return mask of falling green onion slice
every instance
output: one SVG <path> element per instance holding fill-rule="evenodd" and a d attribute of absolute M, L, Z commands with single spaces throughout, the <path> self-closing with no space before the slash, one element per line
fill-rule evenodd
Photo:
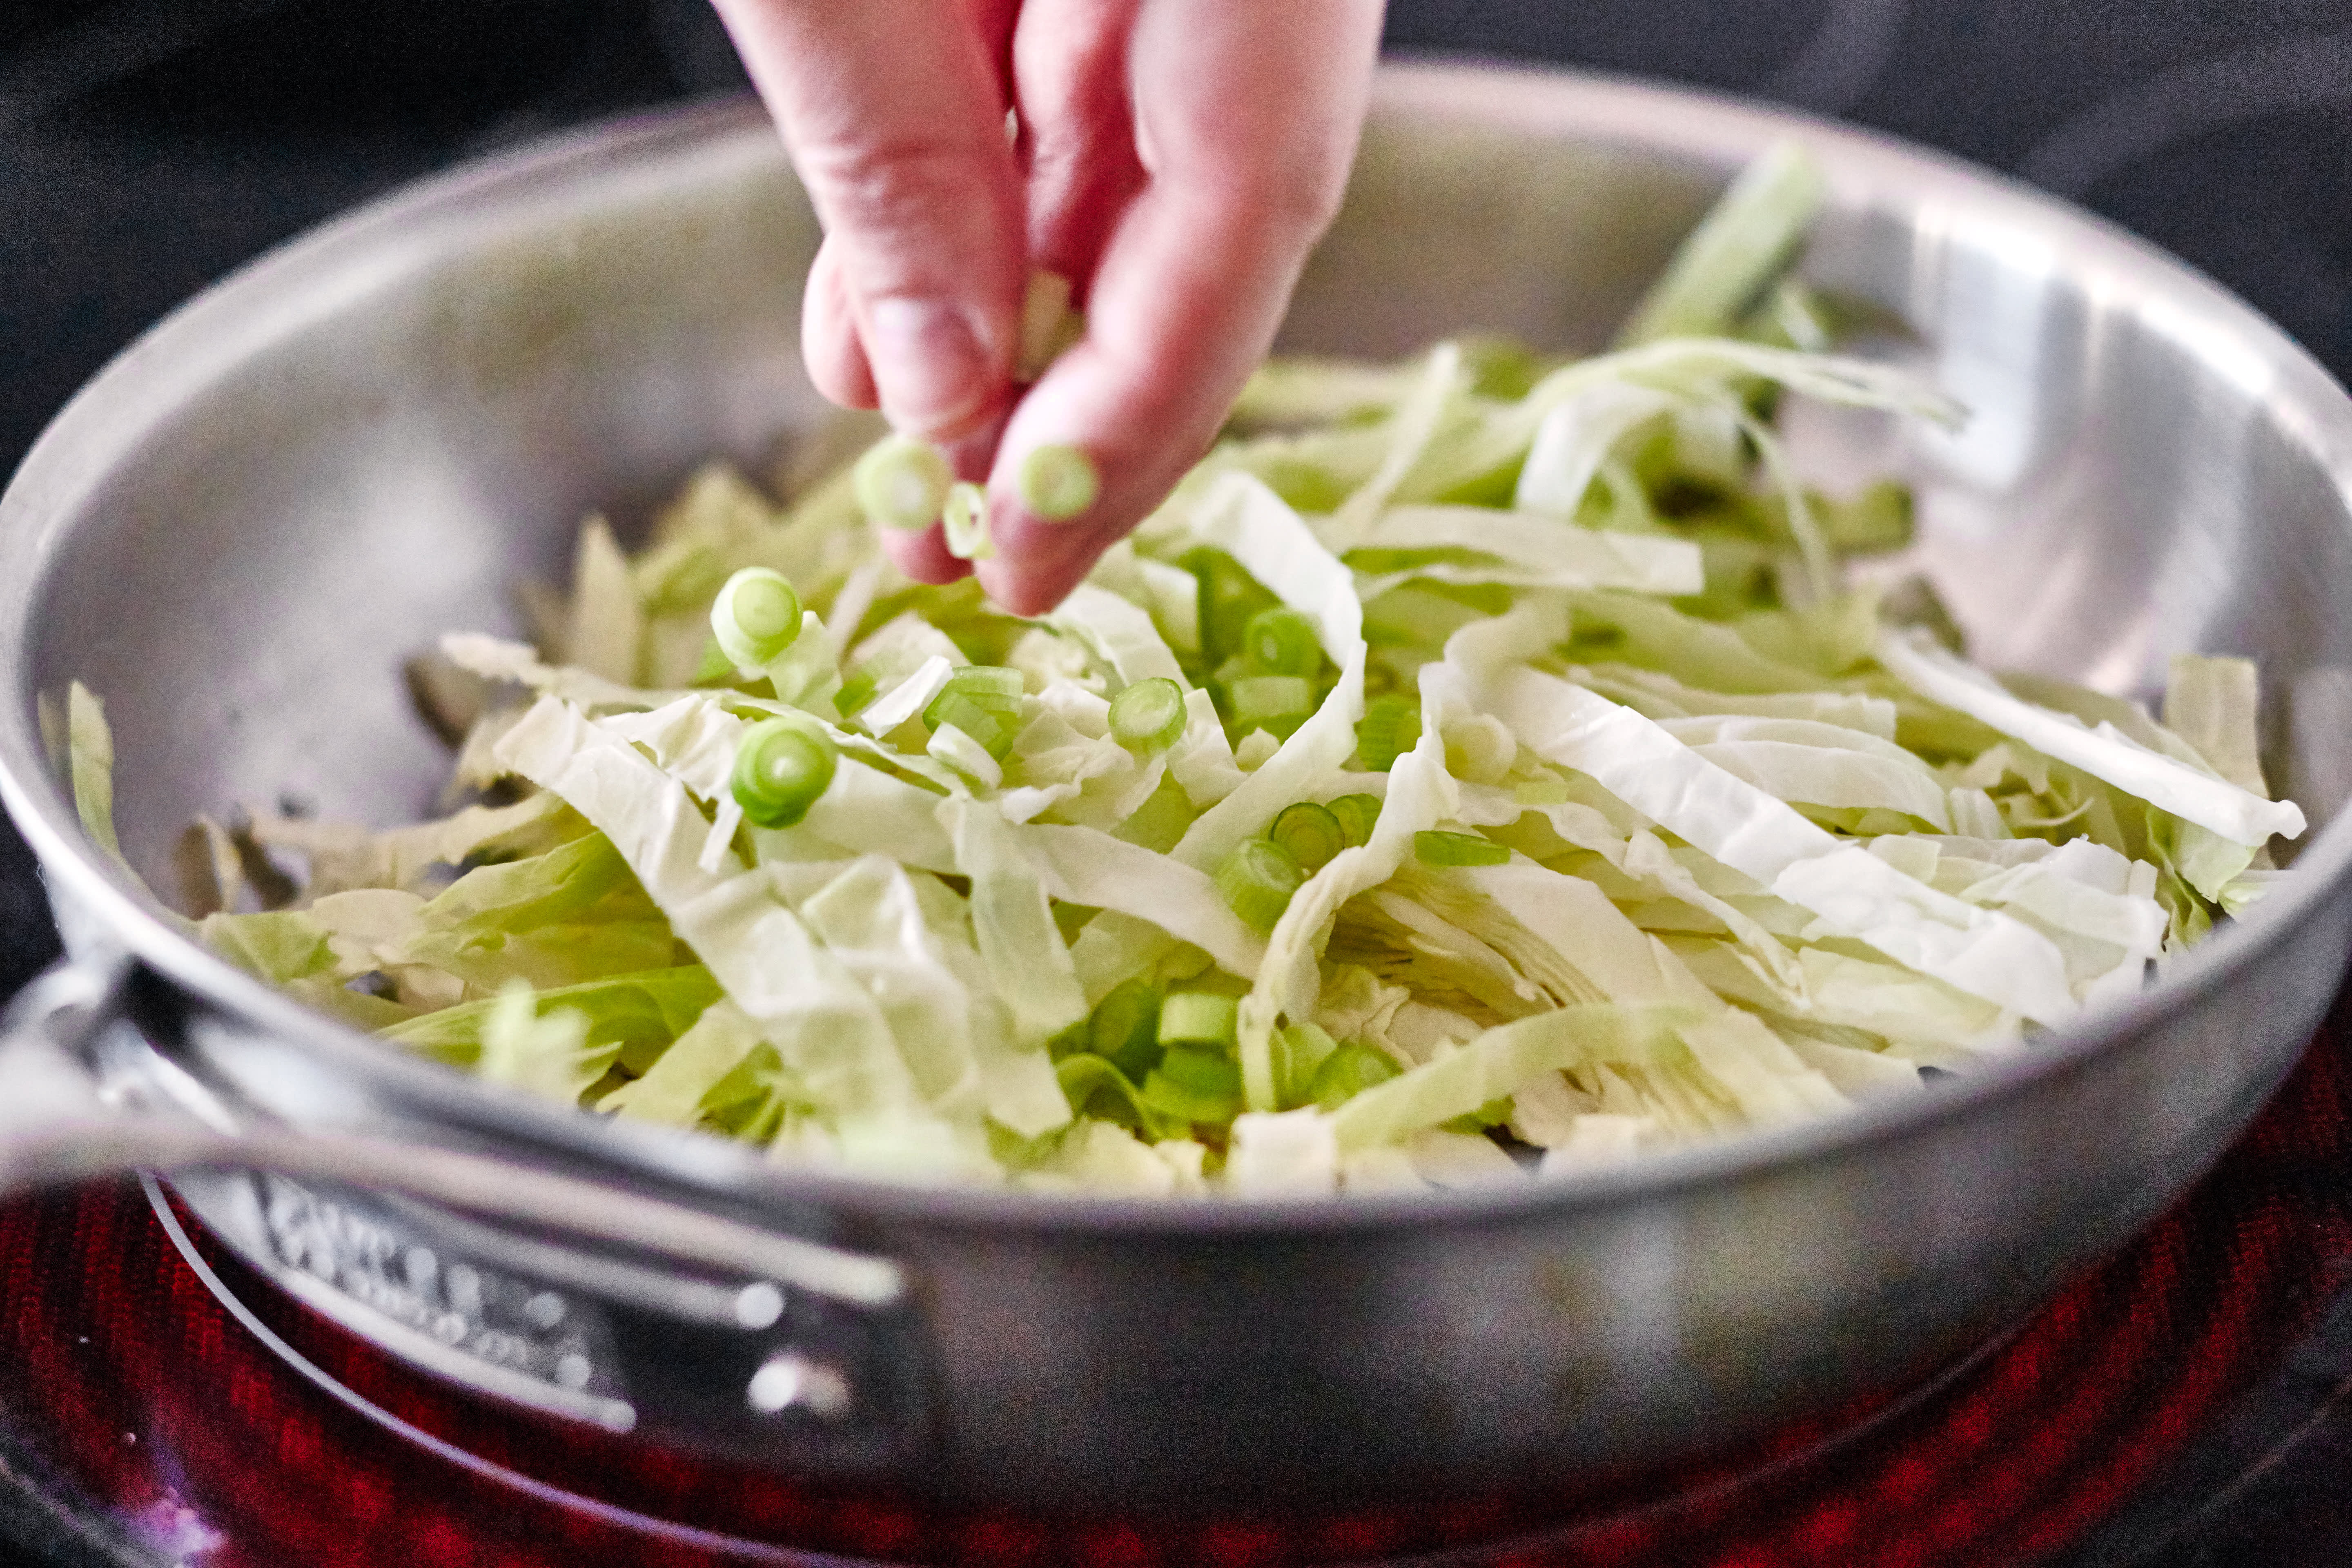
<path fill-rule="evenodd" d="M 730 792 L 749 822 L 766 828 L 788 827 L 801 821 L 833 782 L 837 756 L 831 740 L 811 723 L 790 718 L 774 718 L 751 726 L 739 745 L 730 776 Z"/>
<path fill-rule="evenodd" d="M 1477 835 L 1441 830 L 1423 830 L 1413 835 L 1416 858 L 1425 864 L 1443 867 L 1475 867 L 1505 865 L 1510 859 L 1510 850 Z"/>
<path fill-rule="evenodd" d="M 782 574 L 765 567 L 747 567 L 730 576 L 713 604 L 710 618 L 713 632 L 722 654 L 739 668 L 758 668 L 779 658 L 798 637 L 803 625 L 803 606 L 790 582 Z"/>
<path fill-rule="evenodd" d="M 1207 991 L 1170 992 L 1160 1005 L 1157 1038 L 1161 1045 L 1191 1043 L 1230 1045 L 1238 1039 L 1238 998 Z"/>
<path fill-rule="evenodd" d="M 1349 847 L 1363 846 L 1369 842 L 1380 814 L 1381 803 L 1378 797 L 1368 794 L 1355 794 L 1334 798 L 1326 807 L 1339 823 Z"/>
<path fill-rule="evenodd" d="M 1421 717 L 1418 703 L 1400 694 L 1387 694 L 1370 700 L 1357 726 L 1358 754 L 1365 768 L 1374 772 L 1388 772 L 1395 759 L 1416 746 L 1421 735 Z"/>
<path fill-rule="evenodd" d="M 1278 606 L 1255 614 L 1244 629 L 1243 655 L 1255 672 L 1265 675 L 1307 677 L 1315 674 L 1321 663 L 1322 652 L 1315 622 L 1303 613 L 1288 606 Z"/>
<path fill-rule="evenodd" d="M 1083 450 L 1065 444 L 1035 447 L 1022 461 L 1016 473 L 1016 491 L 1024 507 L 1040 519 L 1055 523 L 1076 520 L 1093 506 L 1099 493 L 1099 475 L 1092 458 Z"/>
<path fill-rule="evenodd" d="M 856 496 L 866 515 L 878 525 L 908 531 L 925 530 L 940 519 L 954 477 L 946 457 L 932 446 L 904 436 L 893 435 L 877 443 L 860 458 L 852 476 Z"/>
<path fill-rule="evenodd" d="M 1184 694 L 1175 680 L 1161 676 L 1140 680 L 1122 689 L 1110 702 L 1108 719 L 1112 738 L 1129 750 L 1140 752 L 1155 751 L 1173 744 L 1184 733 L 1187 717 Z"/>
<path fill-rule="evenodd" d="M 1233 910 L 1246 924 L 1262 932 L 1272 931 L 1306 875 L 1292 853 L 1269 839 L 1261 837 L 1245 840 L 1233 850 L 1217 868 L 1213 879 Z"/>
<path fill-rule="evenodd" d="M 1285 737 L 1315 710 L 1315 693 L 1312 682 L 1298 676 L 1250 676 L 1227 682 L 1224 689 L 1235 731 L 1244 734 L 1261 727 Z"/>
<path fill-rule="evenodd" d="M 1334 812 L 1319 803 L 1299 802 L 1287 806 L 1276 816 L 1266 836 L 1277 846 L 1288 852 L 1308 876 L 1319 870 L 1349 844 L 1345 827 Z"/>
<path fill-rule="evenodd" d="M 941 508 L 945 542 L 950 554 L 961 560 L 983 560 L 992 558 L 996 552 L 987 527 L 987 504 L 985 491 L 976 484 L 960 481 L 950 487 Z"/>

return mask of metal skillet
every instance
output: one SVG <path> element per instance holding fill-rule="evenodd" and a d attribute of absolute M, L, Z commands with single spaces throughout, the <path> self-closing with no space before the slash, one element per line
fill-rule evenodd
<path fill-rule="evenodd" d="M 715 452 L 752 462 L 819 410 L 799 373 L 793 304 L 818 233 L 771 134 L 748 104 L 699 109 L 593 131 L 473 166 L 329 226 L 210 290 L 116 361 L 58 418 L 0 503 L 0 794 L 41 858 L 74 958 L 20 1003 L 0 1057 L 0 1180 L 14 1185 L 165 1167 L 205 1224 L 283 1285 L 389 1349 L 494 1398 L 784 1469 L 1058 1512 L 1213 1510 L 1548 1483 L 1667 1459 L 1927 1371 L 1979 1342 L 2136 1231 L 2212 1160 L 2284 1074 L 2336 988 L 2352 940 L 2352 830 L 2333 820 L 2352 779 L 2352 400 L 2281 332 L 2207 280 L 2091 218 L 1964 165 L 1849 130 L 1696 95 L 1570 74 L 1403 65 L 1388 68 L 1347 210 L 1311 266 L 1286 330 L 1289 347 L 1384 354 L 1476 328 L 1565 349 L 1597 347 L 1730 170 L 1776 138 L 1801 137 L 1826 167 L 1832 197 L 1807 271 L 1910 322 L 1927 371 L 1978 412 L 1957 437 L 1809 416 L 1795 435 L 1816 472 L 1905 471 L 1924 493 L 1921 554 L 1986 661 L 2147 691 L 2173 649 L 2230 650 L 2263 661 L 2271 777 L 2320 821 L 2279 890 L 2137 997 L 2040 1041 L 2025 1057 L 1832 1121 L 1525 1189 L 1340 1200 L 1158 1203 L 897 1187 L 782 1167 L 717 1141 L 623 1127 L 481 1085 L 315 1016 L 197 948 L 81 832 L 41 739 L 38 709 L 77 678 L 107 696 L 119 739 L 117 815 L 131 865 L 169 888 L 172 844 L 195 812 L 289 796 L 329 816 L 391 823 L 426 809 L 446 765 L 394 672 L 442 628 L 507 626 L 511 584 L 556 573 L 584 511 L 630 516 Z"/>

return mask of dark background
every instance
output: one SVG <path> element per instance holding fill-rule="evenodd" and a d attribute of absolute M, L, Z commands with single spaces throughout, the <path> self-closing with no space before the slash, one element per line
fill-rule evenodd
<path fill-rule="evenodd" d="M 158 315 L 255 253 L 359 201 L 468 156 L 593 117 L 732 89 L 741 77 L 702 0 L 0 0 L 0 473 L 6 473 L 72 390 Z M 2171 248 L 2254 301 L 2343 376 L 2352 369 L 2352 0 L 1391 0 L 1388 37 L 1396 49 L 1475 53 L 1647 74 L 1787 102 L 1949 149 L 2074 198 Z M 2243 1482 L 2227 1510 L 2167 1562 L 2313 1563 L 2352 1561 L 2342 1516 L 2352 1499 L 2352 1437 L 2325 1413 L 2286 1460 Z M 0 826 L 0 996 L 47 960 L 56 944 L 21 846 Z"/>

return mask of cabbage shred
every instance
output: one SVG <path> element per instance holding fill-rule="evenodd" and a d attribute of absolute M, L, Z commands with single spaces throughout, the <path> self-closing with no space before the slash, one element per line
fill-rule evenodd
<path fill-rule="evenodd" d="M 1996 682 L 1938 645 L 1931 596 L 1845 584 L 1842 563 L 1908 542 L 1909 495 L 1894 483 L 1826 498 L 1795 480 L 1769 416 L 1790 395 L 1948 421 L 1959 412 L 1903 374 L 1804 342 L 1835 314 L 1787 272 L 1820 185 L 1786 150 L 1735 191 L 1611 354 L 1552 363 L 1506 344 L 1448 342 L 1407 366 L 1276 362 L 1244 395 L 1226 438 L 1064 606 L 1034 623 L 999 615 L 971 585 L 914 586 L 887 567 L 846 468 L 777 508 L 724 468 L 697 477 L 630 559 L 592 521 L 570 599 L 541 598 L 537 647 L 454 636 L 419 684 L 461 738 L 453 789 L 487 804 L 387 834 L 255 816 L 214 845 L 200 937 L 232 960 L 410 1049 L 610 1116 L 735 1136 L 790 1158 L 887 1177 L 1141 1194 L 1328 1192 L 1563 1178 L 1689 1142 L 1819 1117 L 2017 1050 L 2146 976 L 2274 879 L 2263 846 L 2303 820 L 2267 798 L 2253 741 L 2254 672 L 2239 659 L 2177 660 L 2163 727 L 2136 704 L 2046 682 Z M 838 759 L 824 793 L 789 827 L 747 822 L 728 782 L 745 733 L 787 714 Z M 805 606 L 800 634 L 764 666 L 720 653 L 709 612 L 732 573 L 781 572 Z M 78 798 L 109 843 L 103 714 L 78 692 L 71 725 Z M 301 894 L 275 900 L 236 869 L 275 854 L 308 868 Z"/>

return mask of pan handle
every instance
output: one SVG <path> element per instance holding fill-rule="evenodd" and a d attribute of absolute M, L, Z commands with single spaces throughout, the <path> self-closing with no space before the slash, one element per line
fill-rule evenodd
<path fill-rule="evenodd" d="M 158 1109 L 132 1072 L 108 1072 L 101 1060 L 109 1037 L 131 1028 L 125 1010 L 131 963 L 68 960 L 35 979 L 0 1017 L 0 1194 L 135 1172 L 236 1168 L 393 1193 L 463 1210 L 486 1210 L 578 1238 L 629 1247 L 727 1274 L 751 1274 L 856 1309 L 897 1307 L 908 1293 L 904 1271 L 893 1262 L 756 1228 L 606 1184 L 454 1149 L 346 1135 L 317 1136 L 278 1126 L 236 1126 L 224 1114 L 203 1118 L 182 1107 L 192 1096 Z M 141 1041 L 142 1068 L 182 1071 Z"/>

